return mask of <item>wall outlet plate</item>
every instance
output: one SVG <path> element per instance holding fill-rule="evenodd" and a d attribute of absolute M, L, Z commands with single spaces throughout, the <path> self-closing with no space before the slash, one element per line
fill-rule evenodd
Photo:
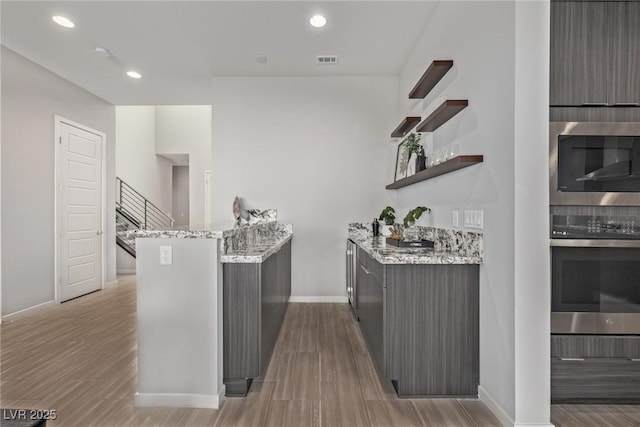
<path fill-rule="evenodd" d="M 452 212 L 452 226 L 455 227 L 459 227 L 459 211 L 456 210 Z"/>
<path fill-rule="evenodd" d="M 160 246 L 160 265 L 172 265 L 172 246 Z"/>
<path fill-rule="evenodd" d="M 483 229 L 483 210 L 472 210 L 468 211 L 464 210 L 464 227 L 468 228 Z"/>

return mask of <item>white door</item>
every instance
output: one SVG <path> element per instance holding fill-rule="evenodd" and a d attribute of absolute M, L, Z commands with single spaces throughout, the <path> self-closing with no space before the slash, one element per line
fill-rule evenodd
<path fill-rule="evenodd" d="M 59 146 L 58 167 L 58 192 L 57 196 L 58 216 L 58 254 L 58 298 L 60 302 L 92 292 L 102 288 L 102 147 L 104 136 L 81 128 L 64 121 L 58 121 L 58 142 Z"/>

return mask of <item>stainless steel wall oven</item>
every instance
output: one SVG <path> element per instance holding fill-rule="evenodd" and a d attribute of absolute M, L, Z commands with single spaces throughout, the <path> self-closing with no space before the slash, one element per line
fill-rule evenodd
<path fill-rule="evenodd" d="M 640 334 L 640 218 L 568 215 L 553 215 L 551 221 L 552 312 L 551 319 L 551 332 L 558 334 Z"/>
<path fill-rule="evenodd" d="M 550 205 L 593 205 L 640 206 L 640 123 L 632 122 L 550 122 Z"/>

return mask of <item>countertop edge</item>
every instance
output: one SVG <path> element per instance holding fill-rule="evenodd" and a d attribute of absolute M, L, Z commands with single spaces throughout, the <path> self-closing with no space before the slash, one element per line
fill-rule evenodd
<path fill-rule="evenodd" d="M 130 230 L 130 234 L 136 238 L 166 238 L 189 239 L 223 239 L 223 230 Z"/>
<path fill-rule="evenodd" d="M 289 241 L 292 239 L 293 235 L 292 233 L 284 238 L 279 240 L 263 252 L 259 254 L 252 255 L 232 254 L 221 254 L 220 259 L 220 263 L 261 263 L 276 252 Z"/>
<path fill-rule="evenodd" d="M 375 249 L 363 244 L 359 239 L 353 237 L 349 237 L 356 245 L 370 256 L 383 265 L 466 265 L 483 264 L 484 260 L 482 256 L 467 256 L 446 252 L 435 252 L 429 255 L 417 254 L 411 254 L 411 249 L 407 249 L 406 255 L 402 260 L 392 257 L 386 257 L 382 255 Z"/>

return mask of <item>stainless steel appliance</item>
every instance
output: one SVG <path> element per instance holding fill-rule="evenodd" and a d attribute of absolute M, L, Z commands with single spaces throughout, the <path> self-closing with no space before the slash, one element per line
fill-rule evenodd
<path fill-rule="evenodd" d="M 551 221 L 551 239 L 552 299 L 551 332 L 558 334 L 640 334 L 640 218 L 603 216 L 553 215 Z"/>
<path fill-rule="evenodd" d="M 601 205 L 640 206 L 640 123 L 632 122 L 550 122 L 550 205 Z"/>
<path fill-rule="evenodd" d="M 351 240 L 347 240 L 346 257 L 346 289 L 349 303 L 357 320 L 358 319 L 357 294 L 357 284 L 356 280 L 357 266 L 357 245 Z"/>

